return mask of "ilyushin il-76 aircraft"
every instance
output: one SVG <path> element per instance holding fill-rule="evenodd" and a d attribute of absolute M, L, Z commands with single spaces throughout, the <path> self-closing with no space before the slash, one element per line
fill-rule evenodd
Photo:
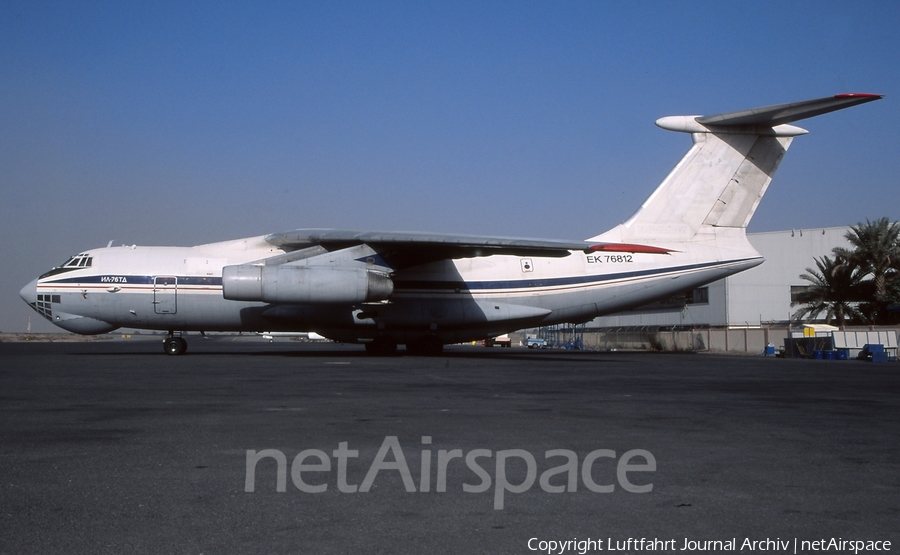
<path fill-rule="evenodd" d="M 631 218 L 606 232 L 581 242 L 399 232 L 304 229 L 190 247 L 111 246 L 81 252 L 28 284 L 19 294 L 39 313 L 64 330 L 81 334 L 103 334 L 121 327 L 167 331 L 163 350 L 172 356 L 186 352 L 184 335 L 189 331 L 314 332 L 339 342 L 362 343 L 371 354 L 394 355 L 400 343 L 413 355 L 438 355 L 446 344 L 488 338 L 519 329 L 565 323 L 578 323 L 669 297 L 761 264 L 763 260 L 747 240 L 745 230 L 793 138 L 808 132 L 789 123 L 882 98 L 877 94 L 841 94 L 830 97 L 708 116 L 669 116 L 655 122 L 662 129 L 691 134 L 693 146 Z"/>

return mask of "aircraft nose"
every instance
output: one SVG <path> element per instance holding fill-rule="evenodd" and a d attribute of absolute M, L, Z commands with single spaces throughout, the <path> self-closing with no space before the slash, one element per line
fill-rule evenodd
<path fill-rule="evenodd" d="M 20 297 L 28 304 L 34 306 L 37 296 L 36 291 L 37 279 L 34 279 L 26 285 L 20 290 Z"/>

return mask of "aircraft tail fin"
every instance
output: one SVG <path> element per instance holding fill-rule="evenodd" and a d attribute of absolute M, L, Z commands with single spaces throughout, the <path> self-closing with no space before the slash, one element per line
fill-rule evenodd
<path fill-rule="evenodd" d="M 662 129 L 690 133 L 695 144 L 630 219 L 608 232 L 588 240 L 601 241 L 643 241 L 679 242 L 690 241 L 699 235 L 706 237 L 721 228 L 744 229 L 748 225 L 778 166 L 795 136 L 806 134 L 806 130 L 788 124 L 795 121 L 879 99 L 882 95 L 862 94 L 844 94 L 831 97 L 708 116 L 672 116 L 659 119 L 656 123 Z"/>

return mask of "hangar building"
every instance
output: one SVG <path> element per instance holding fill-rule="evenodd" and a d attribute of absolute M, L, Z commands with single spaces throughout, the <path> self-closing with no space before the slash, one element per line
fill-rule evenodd
<path fill-rule="evenodd" d="M 712 326 L 735 327 L 786 325 L 797 308 L 791 306 L 791 296 L 810 284 L 799 277 L 809 267 L 815 268 L 814 258 L 831 254 L 835 247 L 851 248 L 845 237 L 850 227 L 832 227 L 830 228 L 802 229 L 748 234 L 749 241 L 766 260 L 763 264 L 685 294 L 628 311 L 597 318 L 586 325 L 590 328 L 607 328 L 655 326 Z"/>

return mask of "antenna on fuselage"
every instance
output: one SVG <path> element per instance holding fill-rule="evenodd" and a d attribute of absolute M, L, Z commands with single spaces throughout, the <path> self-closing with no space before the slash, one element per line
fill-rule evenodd
<path fill-rule="evenodd" d="M 106 248 L 111 248 L 113 244 L 114 240 L 110 240 Z"/>

